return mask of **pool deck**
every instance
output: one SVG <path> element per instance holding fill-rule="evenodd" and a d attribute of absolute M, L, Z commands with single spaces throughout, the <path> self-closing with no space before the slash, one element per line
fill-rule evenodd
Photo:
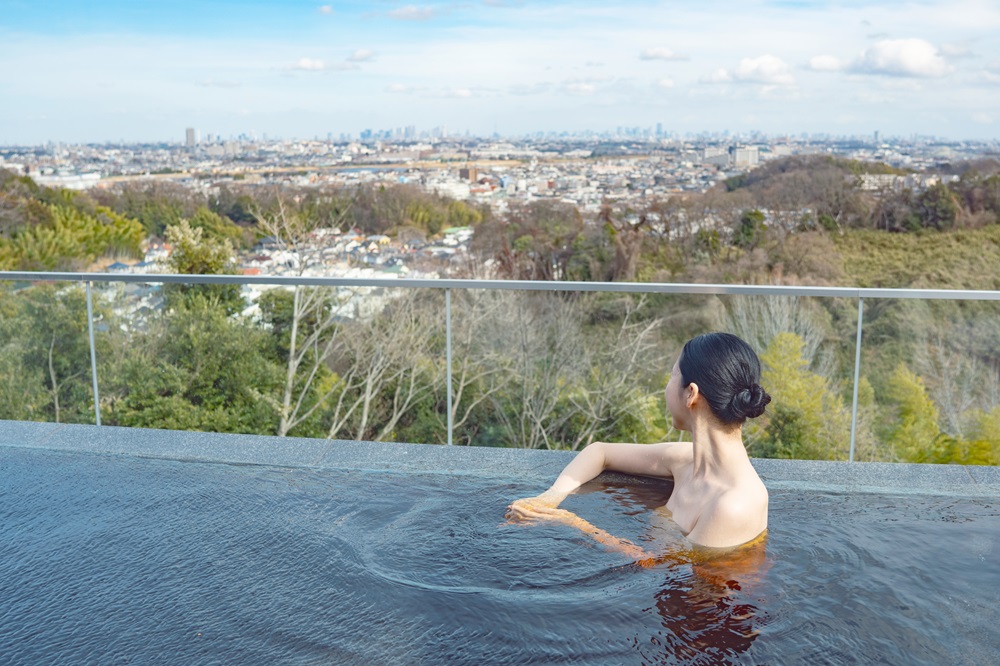
<path fill-rule="evenodd" d="M 0 420 L 0 463 L 5 446 L 107 455 L 119 455 L 174 460 L 216 463 L 404 473 L 454 474 L 537 481 L 541 491 L 575 454 L 564 451 L 531 450 L 275 437 Z M 874 463 L 753 459 L 753 464 L 769 489 L 809 489 L 840 492 L 1000 497 L 1000 467 L 888 463 Z"/>

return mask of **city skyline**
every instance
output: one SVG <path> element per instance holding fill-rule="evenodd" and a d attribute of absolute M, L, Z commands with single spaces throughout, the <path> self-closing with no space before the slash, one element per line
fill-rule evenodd
<path fill-rule="evenodd" d="M 931 135 L 955 139 L 995 139 L 1000 133 L 1000 46 L 989 38 L 1000 30 L 1000 7 L 988 2 L 846 2 L 658 3 L 632 0 L 610 8 L 597 3 L 485 2 L 408 4 L 393 2 L 186 2 L 141 4 L 104 0 L 83 6 L 59 1 L 26 2 L 0 1 L 5 20 L 0 35 L 0 144 L 183 141 L 187 127 L 224 136 L 246 132 L 291 137 L 355 135 L 368 128 L 446 126 L 456 134 L 513 136 L 542 131 L 612 130 L 616 127 L 662 127 L 668 133 L 761 131 L 768 134 Z"/>

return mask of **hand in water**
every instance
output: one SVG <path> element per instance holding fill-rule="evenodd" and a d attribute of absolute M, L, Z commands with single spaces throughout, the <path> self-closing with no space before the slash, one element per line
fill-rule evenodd
<path fill-rule="evenodd" d="M 557 509 L 558 502 L 542 495 L 534 497 L 524 498 L 514 501 L 508 508 L 504 518 L 511 522 L 517 522 L 535 520 L 553 519 L 561 513 L 570 513 L 563 510 Z"/>

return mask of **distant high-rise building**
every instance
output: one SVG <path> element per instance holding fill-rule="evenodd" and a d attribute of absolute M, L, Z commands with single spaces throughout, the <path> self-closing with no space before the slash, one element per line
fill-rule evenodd
<path fill-rule="evenodd" d="M 731 153 L 732 157 L 732 163 L 736 168 L 757 166 L 759 162 L 759 150 L 757 146 L 746 146 L 742 147 L 737 147 L 733 148 Z"/>
<path fill-rule="evenodd" d="M 663 135 L 663 126 L 662 122 L 658 122 L 656 125 L 656 137 L 660 139 Z"/>
<path fill-rule="evenodd" d="M 875 130 L 873 135 L 874 139 L 875 144 L 879 144 L 880 140 L 880 132 L 877 130 Z"/>
<path fill-rule="evenodd" d="M 190 149 L 194 148 L 198 142 L 198 138 L 196 129 L 190 127 L 186 129 L 185 142 L 185 146 Z"/>
<path fill-rule="evenodd" d="M 706 163 L 721 167 L 726 167 L 730 165 L 731 159 L 730 150 L 726 148 L 716 147 L 710 147 L 704 149 L 703 158 Z"/>

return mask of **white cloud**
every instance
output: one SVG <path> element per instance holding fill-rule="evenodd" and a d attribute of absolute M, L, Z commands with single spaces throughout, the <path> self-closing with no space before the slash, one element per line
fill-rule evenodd
<path fill-rule="evenodd" d="M 789 65 L 779 58 L 771 55 L 763 55 L 756 58 L 743 58 L 733 73 L 733 77 L 736 81 L 777 85 L 789 85 L 795 83 Z"/>
<path fill-rule="evenodd" d="M 429 97 L 451 99 L 466 99 L 478 96 L 476 92 L 468 88 L 448 88 L 429 94 Z"/>
<path fill-rule="evenodd" d="M 211 87 L 229 89 L 239 88 L 241 84 L 237 82 L 216 80 L 212 79 L 207 79 L 197 84 L 202 87 Z"/>
<path fill-rule="evenodd" d="M 828 55 L 813 56 L 809 61 L 808 69 L 820 72 L 834 72 L 844 69 L 845 64 L 836 57 Z"/>
<path fill-rule="evenodd" d="M 358 49 L 351 54 L 347 59 L 350 62 L 364 62 L 372 60 L 375 56 L 375 52 L 369 49 Z"/>
<path fill-rule="evenodd" d="M 540 82 L 532 84 L 514 84 L 507 90 L 510 94 L 519 96 L 540 94 L 548 92 L 552 89 L 553 84 L 548 82 Z"/>
<path fill-rule="evenodd" d="M 323 5 L 318 8 L 319 13 L 329 15 L 333 13 L 333 9 L 331 5 Z"/>
<path fill-rule="evenodd" d="M 984 83 L 996 84 L 1000 85 L 1000 63 L 992 63 L 980 72 L 980 78 Z"/>
<path fill-rule="evenodd" d="M 702 83 L 714 84 L 731 82 L 733 78 L 727 69 L 719 68 L 709 74 L 703 75 L 698 79 Z"/>
<path fill-rule="evenodd" d="M 431 7 L 420 7 L 413 5 L 407 5 L 387 12 L 389 17 L 397 20 L 418 21 L 427 20 L 434 17 L 436 11 Z"/>
<path fill-rule="evenodd" d="M 662 47 L 655 47 L 653 48 L 647 48 L 641 51 L 639 57 L 642 60 L 653 60 L 680 61 L 689 60 L 688 56 L 682 54 L 678 54 L 668 48 Z"/>
<path fill-rule="evenodd" d="M 970 58 L 975 57 L 975 54 L 967 44 L 953 43 L 946 43 L 941 45 L 940 50 L 941 55 L 951 59 Z"/>
<path fill-rule="evenodd" d="M 412 94 L 418 91 L 418 88 L 405 84 L 396 83 L 390 85 L 386 88 L 387 92 L 398 94 Z"/>
<path fill-rule="evenodd" d="M 741 83 L 754 83 L 772 86 L 782 86 L 791 85 L 795 83 L 790 66 L 778 57 L 770 55 L 763 55 L 756 58 L 743 58 L 734 70 L 720 68 L 700 77 L 700 83 L 717 84 L 734 82 Z"/>
<path fill-rule="evenodd" d="M 672 89 L 676 83 L 672 79 L 664 78 L 660 78 L 656 83 L 657 86 L 662 89 Z"/>
<path fill-rule="evenodd" d="M 568 82 L 563 85 L 563 88 L 567 93 L 575 95 L 593 95 L 597 90 L 597 84 L 586 82 Z"/>
<path fill-rule="evenodd" d="M 851 70 L 858 73 L 901 77 L 934 78 L 945 76 L 953 71 L 953 67 L 948 64 L 933 45 L 923 39 L 897 39 L 893 40 L 883 40 L 864 50 L 851 66 Z"/>
<path fill-rule="evenodd" d="M 296 64 L 291 67 L 294 69 L 309 71 L 321 71 L 325 69 L 324 61 L 317 59 L 305 58 L 301 58 Z"/>
<path fill-rule="evenodd" d="M 973 121 L 980 124 L 984 124 L 988 125 L 993 123 L 993 117 L 986 113 L 981 112 L 975 113 L 972 116 Z"/>

